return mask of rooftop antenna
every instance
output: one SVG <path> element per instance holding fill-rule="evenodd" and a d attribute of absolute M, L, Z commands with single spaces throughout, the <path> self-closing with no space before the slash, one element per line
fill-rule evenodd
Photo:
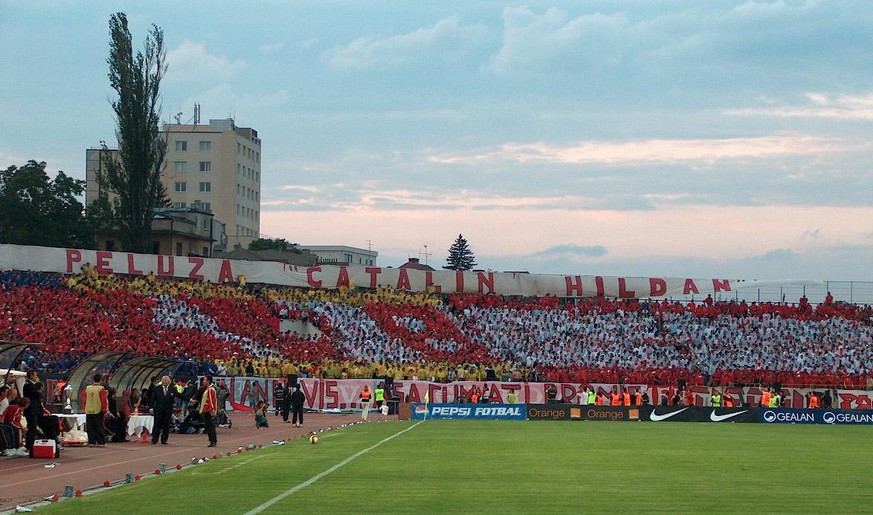
<path fill-rule="evenodd" d="M 181 124 L 181 117 L 183 114 L 182 112 L 178 112 L 174 117 L 177 125 Z"/>
<path fill-rule="evenodd" d="M 423 246 L 424 250 L 423 253 L 420 248 L 419 251 L 419 258 L 421 258 L 421 256 L 424 256 L 424 264 L 427 265 L 428 263 L 428 256 L 432 255 L 433 254 L 428 252 L 428 247 L 429 246 L 425 245 Z"/>

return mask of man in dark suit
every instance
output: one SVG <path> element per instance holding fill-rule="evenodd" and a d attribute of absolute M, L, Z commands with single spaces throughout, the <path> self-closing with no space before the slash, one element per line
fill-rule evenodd
<path fill-rule="evenodd" d="M 180 397 L 180 396 L 175 386 L 171 384 L 170 377 L 165 375 L 161 378 L 161 382 L 153 387 L 152 392 L 151 405 L 154 417 L 151 444 L 156 445 L 160 436 L 161 444 L 168 444 L 168 438 L 174 405 L 174 397 Z"/>
<path fill-rule="evenodd" d="M 27 431 L 25 441 L 26 448 L 32 452 L 33 445 L 37 435 L 38 422 L 38 418 L 42 410 L 42 402 L 41 397 L 38 391 L 39 376 L 36 370 L 30 369 L 27 373 L 25 383 L 23 387 L 22 396 L 31 400 L 30 405 L 25 409 L 24 416 L 27 422 Z"/>

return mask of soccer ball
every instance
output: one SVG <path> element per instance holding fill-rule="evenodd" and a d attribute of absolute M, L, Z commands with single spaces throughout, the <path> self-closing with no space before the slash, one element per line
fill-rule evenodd
<path fill-rule="evenodd" d="M 314 434 L 310 436 L 310 443 L 313 444 L 317 444 L 318 442 L 318 436 Z"/>

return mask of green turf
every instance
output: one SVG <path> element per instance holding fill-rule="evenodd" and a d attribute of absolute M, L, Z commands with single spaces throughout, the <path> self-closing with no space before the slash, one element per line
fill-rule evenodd
<path fill-rule="evenodd" d="M 873 511 L 873 477 L 870 473 L 873 434 L 870 427 L 697 423 L 428 421 L 368 452 L 267 509 L 262 513 L 589 513 L 593 512 L 654 513 L 744 512 L 749 513 L 841 513 Z M 323 434 L 318 446 L 299 441 L 214 461 L 171 474 L 40 509 L 39 513 L 244 513 L 409 426 L 414 422 L 369 423 Z"/>

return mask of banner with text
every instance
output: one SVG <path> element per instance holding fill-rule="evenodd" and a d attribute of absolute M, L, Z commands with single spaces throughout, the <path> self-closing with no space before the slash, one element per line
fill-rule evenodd
<path fill-rule="evenodd" d="M 760 416 L 760 422 L 771 424 L 775 423 L 784 424 L 829 424 L 833 425 L 850 424 L 856 424 L 869 425 L 873 424 L 873 414 L 869 411 L 850 410 L 804 409 L 778 409 L 763 408 L 759 410 Z"/>
<path fill-rule="evenodd" d="M 611 421 L 640 421 L 640 407 L 606 406 L 572 406 L 570 409 L 570 418 L 573 420 L 581 420 L 586 421 L 590 420 Z"/>
<path fill-rule="evenodd" d="M 570 420 L 570 409 L 578 409 L 578 407 L 573 407 L 567 404 L 526 404 L 526 411 L 528 420 Z"/>
<path fill-rule="evenodd" d="M 604 395 L 606 406 L 611 392 L 615 389 L 626 388 L 633 392 L 638 390 L 649 395 L 651 405 L 660 405 L 663 396 L 669 405 L 678 389 L 674 386 L 620 385 L 604 383 L 530 383 L 465 381 L 448 383 L 440 383 L 425 381 L 394 381 L 392 388 L 386 394 L 386 398 L 393 398 L 412 403 L 424 401 L 425 394 L 429 394 L 428 401 L 435 403 L 456 403 L 460 400 L 470 398 L 474 387 L 487 389 L 491 400 L 496 403 L 506 403 L 509 392 L 516 392 L 519 404 L 548 404 L 547 391 L 551 385 L 557 389 L 559 401 L 566 399 L 568 404 L 580 405 L 581 394 L 586 387 Z M 306 397 L 305 408 L 314 410 L 331 409 L 358 409 L 360 401 L 360 392 L 366 384 L 372 392 L 380 381 L 376 379 L 327 379 L 303 378 L 298 380 Z M 254 377 L 215 377 L 216 381 L 223 378 L 229 390 L 229 403 L 232 409 L 250 410 L 256 400 L 264 400 L 273 407 L 275 386 L 278 382 L 285 383 L 285 379 L 274 379 Z M 760 401 L 762 391 L 757 388 L 718 388 L 695 386 L 688 389 L 695 406 L 707 407 L 712 390 L 730 394 L 737 404 L 756 407 Z M 858 390 L 838 390 L 830 390 L 833 410 L 870 410 L 873 392 Z M 807 394 L 813 391 L 820 395 L 826 390 L 818 389 L 783 388 L 781 392 L 786 401 L 787 407 L 801 408 L 807 406 Z"/>
<path fill-rule="evenodd" d="M 474 419 L 497 420 L 526 420 L 525 406 L 516 404 L 428 404 L 412 403 L 412 414 L 413 420 L 435 419 Z"/>
<path fill-rule="evenodd" d="M 665 298 L 682 295 L 713 295 L 745 289 L 778 286 L 780 282 L 714 278 L 682 278 L 597 276 L 576 274 L 554 275 L 484 271 L 424 271 L 400 268 L 368 266 L 295 266 L 277 262 L 228 260 L 188 256 L 173 256 L 0 244 L 0 270 L 27 270 L 74 274 L 87 264 L 101 274 L 149 275 L 207 281 L 214 283 L 237 282 L 243 276 L 247 282 L 297 287 L 334 289 L 342 286 L 374 288 L 381 287 L 412 291 L 432 291 L 446 293 L 471 293 L 531 296 L 637 298 Z M 824 285 L 821 281 L 804 281 L 810 285 Z M 799 282 L 790 281 L 793 287 Z"/>

